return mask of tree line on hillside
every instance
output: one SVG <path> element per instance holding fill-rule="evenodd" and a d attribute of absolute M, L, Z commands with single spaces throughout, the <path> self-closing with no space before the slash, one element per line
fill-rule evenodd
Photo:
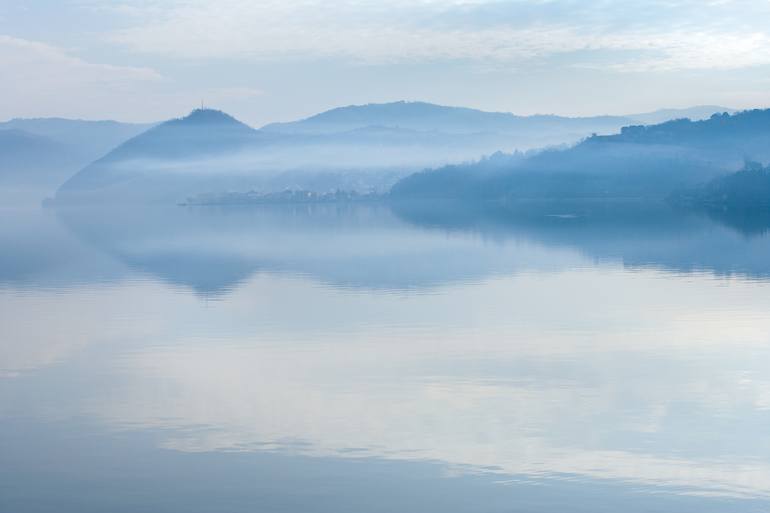
<path fill-rule="evenodd" d="M 491 200 L 546 198 L 666 198 L 676 191 L 686 190 L 711 181 L 738 167 L 747 156 L 757 160 L 770 161 L 770 110 L 754 110 L 734 114 L 716 114 L 704 121 L 677 120 L 651 126 L 633 126 L 624 128 L 619 134 L 608 136 L 592 136 L 570 148 L 543 151 L 525 158 L 500 156 L 470 164 L 447 166 L 414 174 L 399 181 L 391 190 L 393 197 L 402 199 L 441 198 L 469 200 Z"/>

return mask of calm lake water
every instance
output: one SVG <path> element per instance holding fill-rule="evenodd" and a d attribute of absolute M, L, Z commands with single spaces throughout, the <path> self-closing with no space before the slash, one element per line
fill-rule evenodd
<path fill-rule="evenodd" d="M 650 205 L 557 205 L 470 209 L 454 206 L 318 205 L 91 210 L 19 209 L 0 213 L 0 512 L 171 512 L 402 513 L 507 512 L 768 512 L 770 505 L 770 239 L 760 218 L 675 212 Z"/>

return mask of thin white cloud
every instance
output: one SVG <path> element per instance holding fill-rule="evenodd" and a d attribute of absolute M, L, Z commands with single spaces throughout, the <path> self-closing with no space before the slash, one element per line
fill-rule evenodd
<path fill-rule="evenodd" d="M 109 65 L 85 61 L 59 48 L 40 42 L 0 35 L 0 66 L 4 71 L 3 79 L 0 83 L 0 95 L 4 100 L 1 114 L 5 117 L 36 115 L 81 115 L 99 117 L 115 109 L 104 109 L 109 105 L 118 103 L 129 94 L 140 89 L 163 81 L 162 76 L 151 68 Z M 77 112 L 69 111 L 76 105 Z M 90 108 L 84 109 L 84 104 Z M 99 112 L 99 107 L 105 111 Z"/>
<path fill-rule="evenodd" d="M 112 118 L 135 121 L 154 121 L 184 114 L 202 101 L 209 105 L 231 109 L 261 96 L 263 91 L 252 86 L 238 85 L 215 87 L 201 87 L 194 84 L 182 86 L 148 67 L 120 66 L 90 62 L 57 47 L 36 41 L 0 35 L 0 66 L 5 71 L 0 85 L 0 93 L 4 100 L 0 113 L 0 119 L 15 117 L 54 116 L 96 118 Z"/>
<path fill-rule="evenodd" d="M 502 63 L 526 62 L 567 54 L 576 54 L 568 65 L 585 65 L 578 53 L 585 51 L 623 51 L 623 60 L 609 64 L 616 71 L 699 69 L 729 69 L 770 63 L 770 31 L 751 18 L 770 13 L 770 4 L 749 9 L 744 1 L 694 2 L 688 1 L 674 2 L 660 1 L 631 6 L 598 1 L 577 3 L 566 0 L 528 2 L 468 1 L 375 2 L 367 0 L 328 3 L 313 0 L 251 3 L 241 0 L 222 0 L 218 2 L 153 2 L 145 5 L 145 16 L 141 6 L 131 5 L 132 25 L 109 35 L 109 39 L 136 52 L 182 58 L 272 59 L 299 58 L 341 58 L 353 61 L 381 63 L 435 60 L 481 60 Z"/>
<path fill-rule="evenodd" d="M 121 66 L 91 63 L 74 56 L 59 48 L 40 42 L 0 35 L 0 65 L 4 69 L 5 81 L 24 81 L 24 88 L 50 89 L 67 85 L 82 85 L 87 83 L 107 85 L 129 81 L 153 81 L 162 79 L 160 74 L 150 68 Z"/>

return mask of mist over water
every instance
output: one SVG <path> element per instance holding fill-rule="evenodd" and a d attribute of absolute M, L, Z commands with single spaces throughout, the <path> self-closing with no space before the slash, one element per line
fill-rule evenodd
<path fill-rule="evenodd" d="M 770 394 L 764 372 L 769 360 L 770 238 L 763 223 L 676 210 L 658 202 L 530 202 L 470 208 L 450 203 L 297 204 L 232 207 L 6 209 L 17 222 L 0 228 L 3 251 L 0 269 L 0 451 L 2 457 L 0 509 L 11 511 L 163 511 L 447 511 L 615 511 L 646 512 L 763 511 L 770 507 L 770 449 L 765 434 L 770 423 Z"/>

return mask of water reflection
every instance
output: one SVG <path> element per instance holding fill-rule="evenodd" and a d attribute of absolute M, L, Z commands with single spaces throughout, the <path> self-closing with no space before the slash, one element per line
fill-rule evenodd
<path fill-rule="evenodd" d="M 621 262 L 629 267 L 655 267 L 675 272 L 689 272 L 706 271 L 721 275 L 741 274 L 748 277 L 763 278 L 770 276 L 770 238 L 765 236 L 770 223 L 767 213 L 756 212 L 698 211 L 679 210 L 664 203 L 631 200 L 609 202 L 599 201 L 555 202 L 543 201 L 517 202 L 506 204 L 406 203 L 393 205 L 398 216 L 411 224 L 458 233 L 478 233 L 504 239 L 520 237 L 552 247 L 570 247 L 596 260 Z"/>
<path fill-rule="evenodd" d="M 725 275 L 738 274 L 758 278 L 770 277 L 770 238 L 761 235 L 762 220 L 754 218 L 742 224 L 734 217 L 723 224 L 704 214 L 676 211 L 663 204 L 630 203 L 613 204 L 521 203 L 505 206 L 468 207 L 441 203 L 414 205 L 308 205 L 218 208 L 214 207 L 99 211 L 71 209 L 59 210 L 59 217 L 78 237 L 130 267 L 213 296 L 227 291 L 259 272 L 302 274 L 338 287 L 385 290 L 419 290 L 451 283 L 481 280 L 491 276 L 530 270 L 553 270 L 566 267 L 592 266 L 596 261 L 621 262 L 630 267 L 652 266 L 676 272 L 706 271 Z"/>
<path fill-rule="evenodd" d="M 524 212 L 462 212 L 379 206 L 241 209 L 173 209 L 157 212 L 67 210 L 59 213 L 62 226 L 39 220 L 3 259 L 8 267 L 0 288 L 0 420 L 0 439 L 17 440 L 1 448 L 34 482 L 56 469 L 42 440 L 88 456 L 69 479 L 77 490 L 94 478 L 98 452 L 133 461 L 126 453 L 142 454 L 143 462 L 98 472 L 101 480 L 125 480 L 155 498 L 184 487 L 186 459 L 217 467 L 208 489 L 213 497 L 226 488 L 243 502 L 219 499 L 224 510 L 241 511 L 260 506 L 277 511 L 355 511 L 367 493 L 381 501 L 374 511 L 404 510 L 404 503 L 380 489 L 353 493 L 348 483 L 389 478 L 393 490 L 408 490 L 429 511 L 511 511 L 617 511 L 620 503 L 624 511 L 760 511 L 770 505 L 770 383 L 765 374 L 770 361 L 770 302 L 766 236 L 754 230 L 748 235 L 704 216 L 642 207 L 616 216 L 594 206 L 544 206 Z M 62 249 L 29 266 L 26 257 L 45 235 Z M 157 506 L 157 511 L 196 510 L 206 503 L 176 497 Z M 258 490 L 241 479 L 244 473 L 266 475 L 277 467 L 285 470 Z M 311 482 L 324 482 L 323 500 L 301 488 Z M 2 473 L 19 490 L 32 489 L 22 478 Z M 151 487 L 137 476 L 143 471 L 164 485 Z"/>
<path fill-rule="evenodd" d="M 324 289 L 309 290 L 283 280 L 260 280 L 238 292 L 232 300 L 256 319 L 234 319 L 226 307 L 221 313 L 245 332 L 228 336 L 226 345 L 191 339 L 189 332 L 156 348 L 135 352 L 121 360 L 122 389 L 105 391 L 96 414 L 110 424 L 167 430 L 162 446 L 184 451 L 260 450 L 277 447 L 312 456 L 366 456 L 440 462 L 474 471 L 489 469 L 506 474 L 536 476 L 563 474 L 629 481 L 637 485 L 678 486 L 692 492 L 757 497 L 770 490 L 770 449 L 760 431 L 770 422 L 770 383 L 763 375 L 770 358 L 766 345 L 770 324 L 764 291 L 750 284 L 692 283 L 645 273 L 628 278 L 624 274 L 579 272 L 550 276 L 531 275 L 453 289 L 437 304 L 435 297 L 342 296 Z M 314 308 L 322 310 L 315 316 L 276 318 L 271 312 Z M 606 301 L 622 287 L 625 295 L 609 306 Z M 270 292 L 271 302 L 253 300 Z M 653 303 L 656 310 L 638 315 Z M 224 328 L 227 321 L 209 317 Z"/>

